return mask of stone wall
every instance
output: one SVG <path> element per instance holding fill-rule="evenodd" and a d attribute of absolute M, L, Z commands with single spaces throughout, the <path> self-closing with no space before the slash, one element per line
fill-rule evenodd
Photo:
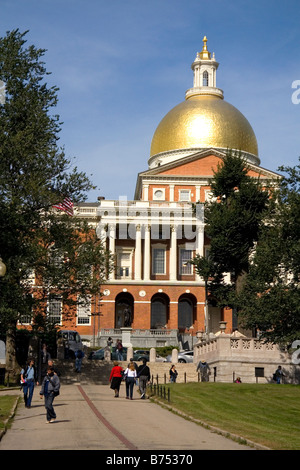
<path fill-rule="evenodd" d="M 202 340 L 197 343 L 194 348 L 194 360 L 197 364 L 200 360 L 205 360 L 209 363 L 211 370 L 211 374 L 210 381 L 214 380 L 217 382 L 231 382 L 238 377 L 241 377 L 242 382 L 251 383 L 272 383 L 273 374 L 279 365 L 281 365 L 285 375 L 284 381 L 287 383 L 300 383 L 300 375 L 299 366 L 292 363 L 291 358 L 287 353 L 279 348 L 279 346 L 269 342 L 261 341 L 255 338 L 249 338 L 241 335 L 237 336 L 233 335 L 221 334 L 214 338 L 207 340 Z"/>

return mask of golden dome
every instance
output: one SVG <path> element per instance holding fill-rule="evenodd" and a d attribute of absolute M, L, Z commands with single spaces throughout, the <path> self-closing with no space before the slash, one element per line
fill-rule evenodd
<path fill-rule="evenodd" d="M 243 152 L 258 156 L 258 149 L 256 137 L 250 124 L 240 111 L 233 106 L 216 95 L 195 95 L 191 96 L 183 102 L 174 107 L 160 122 L 154 134 L 151 145 L 150 156 L 156 155 L 160 153 L 181 149 L 197 149 L 210 148 L 227 149 L 227 148 L 239 150 Z"/>
<path fill-rule="evenodd" d="M 240 111 L 223 99 L 223 91 L 216 87 L 216 71 L 219 65 L 215 58 L 215 54 L 211 54 L 207 48 L 207 40 L 206 35 L 203 39 L 203 49 L 197 56 L 191 67 L 194 73 L 194 82 L 193 87 L 186 91 L 185 101 L 177 105 L 162 119 L 157 128 L 152 139 L 149 162 L 150 166 L 159 164 L 163 161 L 165 162 L 177 160 L 183 156 L 192 154 L 194 149 L 196 150 L 211 148 L 226 150 L 227 148 L 239 151 L 249 160 L 259 164 L 257 140 L 252 127 Z"/>

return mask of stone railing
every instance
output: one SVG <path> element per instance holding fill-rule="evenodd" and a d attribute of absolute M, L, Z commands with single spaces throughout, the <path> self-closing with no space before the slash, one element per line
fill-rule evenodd
<path fill-rule="evenodd" d="M 257 359 L 260 355 L 263 359 L 267 355 L 271 356 L 275 359 L 279 360 L 282 354 L 278 346 L 270 342 L 262 341 L 256 338 L 238 337 L 221 333 L 219 336 L 208 340 L 202 340 L 195 345 L 195 356 L 196 360 L 204 355 L 212 358 L 217 355 L 220 358 L 233 358 L 237 356 L 240 358 L 250 356 Z"/>
<path fill-rule="evenodd" d="M 198 343 L 194 346 L 194 362 L 198 362 L 204 360 L 209 363 L 212 373 L 211 380 L 227 382 L 232 381 L 234 377 L 240 376 L 243 382 L 249 382 L 272 383 L 272 375 L 280 364 L 284 371 L 286 383 L 299 383 L 299 375 L 288 353 L 283 350 L 276 344 L 255 338 L 246 337 L 242 335 L 228 334 L 221 333 L 215 337 L 210 339 L 201 338 Z"/>
<path fill-rule="evenodd" d="M 122 339 L 122 343 L 125 335 L 127 341 L 133 344 L 135 348 L 142 348 L 155 347 L 167 345 L 178 345 L 178 331 L 171 329 L 141 329 L 127 328 L 123 328 L 113 329 L 100 329 L 99 344 L 101 346 L 106 346 L 108 337 L 111 337 L 114 342 L 118 339 Z"/>

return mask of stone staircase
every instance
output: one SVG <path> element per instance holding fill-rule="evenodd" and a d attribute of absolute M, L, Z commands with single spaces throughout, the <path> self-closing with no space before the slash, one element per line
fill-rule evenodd
<path fill-rule="evenodd" d="M 81 370 L 79 374 L 75 370 L 75 361 L 73 360 L 55 361 L 55 367 L 60 373 L 60 379 L 61 383 L 67 385 L 79 383 L 84 384 L 100 384 L 105 385 L 109 384 L 109 378 L 112 366 L 112 363 L 107 362 L 103 361 L 92 361 L 87 359 L 83 359 Z"/>
<path fill-rule="evenodd" d="M 74 384 L 78 383 L 83 384 L 97 384 L 108 385 L 110 373 L 113 366 L 113 361 L 97 361 L 84 358 L 82 364 L 81 373 L 75 372 L 74 360 L 55 361 L 55 366 L 61 374 L 60 379 L 62 384 Z M 151 375 L 154 384 L 160 384 L 169 383 L 169 370 L 171 366 L 171 363 L 150 362 L 146 364 L 149 366 Z M 177 381 L 178 383 L 191 382 L 198 382 L 198 374 L 196 371 L 196 364 L 192 363 L 185 364 L 179 363 L 175 365 L 178 373 Z M 128 361 L 119 362 L 125 370 L 128 364 Z M 143 364 L 138 361 L 138 365 Z"/>

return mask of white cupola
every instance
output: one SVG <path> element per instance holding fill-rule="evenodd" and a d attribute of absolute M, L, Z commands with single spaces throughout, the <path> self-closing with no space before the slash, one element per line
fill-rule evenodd
<path fill-rule="evenodd" d="M 215 54 L 213 53 L 211 58 L 211 53 L 207 49 L 207 40 L 206 35 L 203 39 L 203 48 L 201 52 L 198 52 L 195 60 L 191 66 L 194 73 L 193 87 L 186 91 L 186 99 L 194 95 L 216 95 L 221 98 L 223 98 L 223 91 L 216 87 L 216 72 L 219 64 L 215 59 Z"/>

